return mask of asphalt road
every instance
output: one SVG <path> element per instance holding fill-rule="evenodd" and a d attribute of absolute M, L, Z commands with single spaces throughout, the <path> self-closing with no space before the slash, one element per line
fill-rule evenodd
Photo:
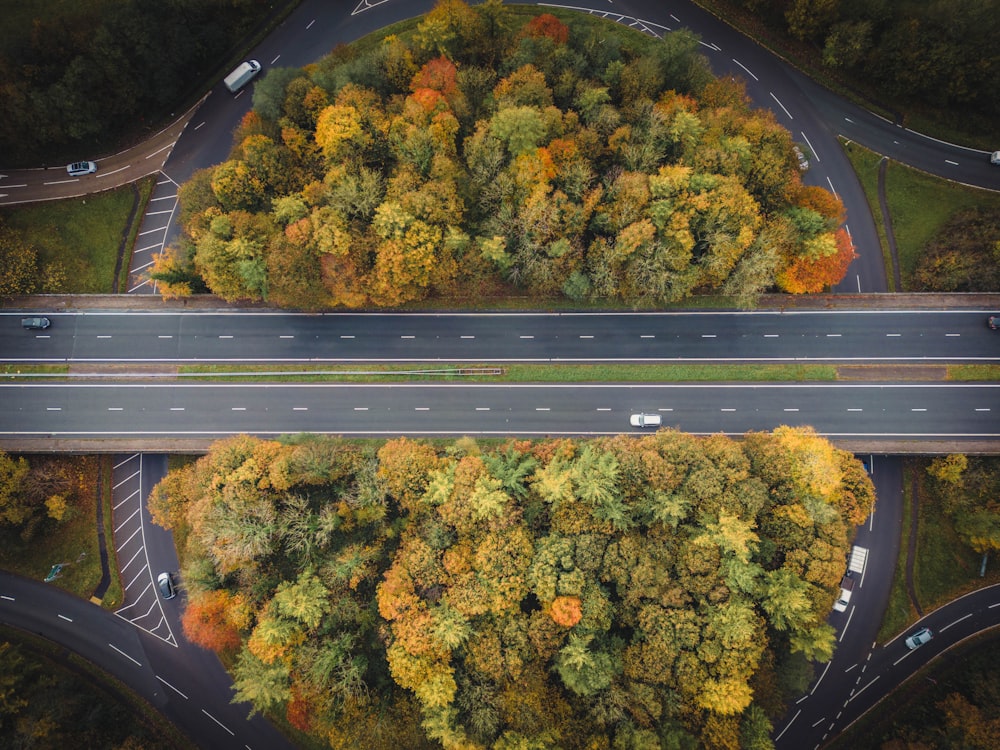
<path fill-rule="evenodd" d="M 126 620 L 55 587 L 0 571 L 0 621 L 65 646 L 113 676 L 162 713 L 201 747 L 225 750 L 290 750 L 293 746 L 259 715 L 247 719 L 251 707 L 245 704 L 231 704 L 232 683 L 216 657 L 189 645 L 180 649 L 143 633 Z"/>
<path fill-rule="evenodd" d="M 48 314 L 53 324 L 46 330 L 26 331 L 20 327 L 20 312 L 0 312 L 0 362 L 491 362 L 802 362 L 905 363 L 994 362 L 1000 359 L 1000 333 L 985 326 L 988 310 L 852 311 L 800 311 L 613 313 L 512 313 L 302 314 L 278 312 L 97 312 Z"/>
<path fill-rule="evenodd" d="M 996 416 L 1000 411 L 1000 384 L 873 384 L 848 383 L 780 384 L 576 384 L 546 385 L 524 384 L 216 384 L 55 383 L 51 384 L 0 384 L 0 448 L 12 441 L 39 441 L 39 448 L 63 439 L 124 440 L 190 438 L 209 440 L 240 433 L 263 435 L 304 432 L 362 436 L 431 435 L 527 436 L 616 434 L 628 430 L 629 414 L 641 412 L 661 413 L 664 425 L 699 434 L 723 433 L 735 435 L 787 425 L 808 425 L 836 440 L 864 441 L 872 445 L 896 441 L 980 441 L 1000 438 Z"/>

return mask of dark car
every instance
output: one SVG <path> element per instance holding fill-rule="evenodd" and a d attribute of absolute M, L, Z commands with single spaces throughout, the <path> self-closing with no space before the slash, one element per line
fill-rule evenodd
<path fill-rule="evenodd" d="M 167 572 L 162 572 L 158 575 L 157 582 L 158 586 L 164 599 L 172 599 L 176 594 L 171 575 Z"/>
<path fill-rule="evenodd" d="M 46 317 L 29 317 L 27 318 L 22 318 L 21 324 L 24 329 L 33 330 L 46 329 L 51 325 L 50 320 Z"/>
<path fill-rule="evenodd" d="M 990 329 L 997 330 L 1000 325 L 1000 316 L 991 315 L 987 319 L 987 324 Z"/>

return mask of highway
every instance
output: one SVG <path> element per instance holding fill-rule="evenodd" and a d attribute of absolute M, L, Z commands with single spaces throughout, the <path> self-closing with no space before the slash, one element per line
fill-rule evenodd
<path fill-rule="evenodd" d="M 615 434 L 627 431 L 631 412 L 661 413 L 664 425 L 699 434 L 723 433 L 733 435 L 783 425 L 808 425 L 836 440 L 864 441 L 875 449 L 880 443 L 898 441 L 993 441 L 1000 437 L 1000 384 L 905 383 L 721 384 L 306 384 L 100 383 L 0 384 L 0 446 L 37 440 L 39 449 L 51 449 L 55 440 L 72 439 L 107 441 L 189 438 L 209 440 L 242 432 L 270 436 L 286 433 L 307 432 L 357 436 L 436 435 L 526 436 Z"/>
<path fill-rule="evenodd" d="M 9 363 L 98 362 L 273 362 L 748 362 L 939 363 L 1000 361 L 1000 334 L 986 327 L 987 310 L 914 310 L 702 312 L 430 313 L 389 313 L 185 312 L 150 311 L 51 313 L 52 326 L 42 331 L 22 331 L 19 320 L 24 312 L 0 312 L 0 361 Z"/>

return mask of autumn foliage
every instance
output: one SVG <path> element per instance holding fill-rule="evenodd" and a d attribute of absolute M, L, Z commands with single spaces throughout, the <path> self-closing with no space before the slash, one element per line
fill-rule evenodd
<path fill-rule="evenodd" d="M 856 459 L 806 428 L 781 427 L 770 433 L 698 438 L 673 431 L 590 440 L 514 441 L 487 449 L 466 437 L 446 447 L 408 438 L 387 441 L 378 448 L 305 435 L 279 442 L 240 436 L 219 443 L 201 460 L 167 476 L 154 493 L 157 520 L 189 529 L 184 578 L 190 601 L 183 620 L 186 636 L 208 649 L 235 651 L 236 696 L 262 710 L 282 710 L 293 725 L 339 747 L 498 747 L 515 736 L 529 747 L 614 747 L 631 737 L 669 734 L 678 746 L 733 747 L 749 732 L 766 735 L 768 719 L 755 699 L 759 687 L 769 712 L 782 711 L 773 667 L 795 653 L 826 662 L 836 643 L 826 619 L 843 570 L 851 528 L 871 512 L 873 485 Z"/>
<path fill-rule="evenodd" d="M 224 590 L 200 591 L 190 597 L 182 617 L 182 627 L 188 640 L 206 649 L 221 652 L 239 647 L 241 641 L 239 631 L 231 622 L 231 613 L 235 608 L 228 592 Z"/>
<path fill-rule="evenodd" d="M 844 215 L 839 199 L 821 188 L 802 185 L 791 136 L 768 111 L 751 108 L 743 87 L 729 79 L 715 80 L 693 34 L 676 31 L 660 42 L 616 27 L 585 26 L 577 35 L 551 13 L 539 13 L 518 28 L 513 13 L 496 0 L 471 7 L 457 0 L 442 0 L 411 35 L 391 36 L 362 54 L 345 48 L 305 70 L 271 72 L 255 85 L 255 108 L 238 127 L 230 157 L 181 191 L 185 252 L 174 254 L 151 271 L 169 295 L 186 294 L 196 277 L 224 299 L 252 299 L 293 306 L 395 306 L 432 296 L 467 299 L 486 288 L 536 296 L 662 305 L 699 293 L 722 292 L 748 303 L 774 286 L 793 293 L 818 291 L 842 279 L 851 256 L 844 237 L 834 237 Z"/>

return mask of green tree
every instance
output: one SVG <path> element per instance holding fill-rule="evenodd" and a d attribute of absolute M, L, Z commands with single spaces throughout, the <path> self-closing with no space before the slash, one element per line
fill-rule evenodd
<path fill-rule="evenodd" d="M 26 459 L 22 457 L 15 458 L 0 450 L 0 522 L 9 525 L 19 525 L 28 520 L 35 510 L 26 500 L 22 492 L 22 486 L 30 468 Z"/>

